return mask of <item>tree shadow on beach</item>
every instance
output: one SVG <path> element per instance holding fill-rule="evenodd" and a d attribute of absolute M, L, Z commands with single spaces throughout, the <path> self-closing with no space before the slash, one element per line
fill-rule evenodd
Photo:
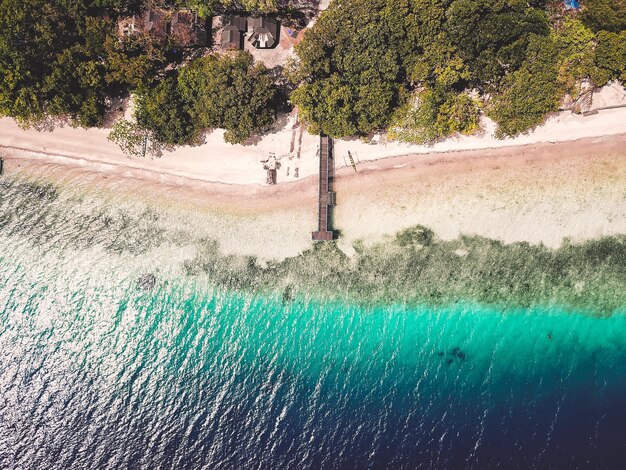
<path fill-rule="evenodd" d="M 25 123 L 17 121 L 19 126 L 24 129 L 31 129 L 35 130 L 39 132 L 51 132 L 58 128 L 71 127 L 75 128 L 79 127 L 68 117 L 62 116 L 47 116 L 35 122 Z"/>

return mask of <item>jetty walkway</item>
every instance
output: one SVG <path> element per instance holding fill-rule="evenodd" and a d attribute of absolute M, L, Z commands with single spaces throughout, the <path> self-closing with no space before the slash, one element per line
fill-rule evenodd
<path fill-rule="evenodd" d="M 318 224 L 318 230 L 312 233 L 312 239 L 316 241 L 328 241 L 333 240 L 334 234 L 332 227 L 332 209 L 335 204 L 335 193 L 333 189 L 335 174 L 335 168 L 332 145 L 332 141 L 328 136 L 320 135 L 320 158 L 319 181 L 319 201 Z"/>

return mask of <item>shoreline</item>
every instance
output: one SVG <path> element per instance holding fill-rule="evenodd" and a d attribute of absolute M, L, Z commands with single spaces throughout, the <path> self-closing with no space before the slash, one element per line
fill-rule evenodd
<path fill-rule="evenodd" d="M 515 147 L 402 156 L 361 162 L 356 175 L 351 167 L 337 170 L 335 228 L 342 232 L 337 244 L 348 256 L 354 253 L 354 243 L 358 240 L 375 243 L 411 226 L 422 225 L 431 228 L 442 241 L 476 235 L 507 243 L 526 242 L 556 248 L 568 237 L 573 242 L 626 233 L 626 134 L 565 142 L 536 144 Z M 274 186 L 215 183 L 112 165 L 75 165 L 22 156 L 5 158 L 5 174 L 33 180 L 57 183 L 62 187 L 95 194 L 111 201 L 131 202 L 141 201 L 202 226 L 203 233 L 219 242 L 224 252 L 257 256 L 261 259 L 279 259 L 297 255 L 313 245 L 309 234 L 316 227 L 318 182 L 314 176 Z"/>
<path fill-rule="evenodd" d="M 111 175 L 110 169 L 118 172 L 117 176 L 125 179 L 153 181 L 157 183 L 173 183 L 180 186 L 200 185 L 218 194 L 224 190 L 233 193 L 245 193 L 252 191 L 270 196 L 282 193 L 290 188 L 296 188 L 303 186 L 317 185 L 317 174 L 308 175 L 294 181 L 280 182 L 276 186 L 256 183 L 240 183 L 206 179 L 169 171 L 161 168 L 152 168 L 130 163 L 115 162 L 39 151 L 21 147 L 7 146 L 0 144 L 0 156 L 7 162 L 19 162 L 35 166 L 58 165 L 70 168 L 81 169 L 94 174 Z M 502 154 L 516 156 L 520 153 L 534 152 L 550 148 L 570 145 L 608 143 L 613 140 L 626 143 L 626 128 L 623 133 L 612 134 L 566 140 L 517 144 L 470 149 L 433 150 L 429 153 L 410 153 L 370 158 L 359 162 L 355 173 L 350 165 L 337 165 L 336 170 L 337 177 L 363 174 L 364 171 L 378 171 L 391 170 L 419 165 L 437 165 L 454 162 L 458 160 L 478 160 Z"/>
<path fill-rule="evenodd" d="M 0 153 L 33 159 L 54 160 L 62 164 L 69 160 L 75 164 L 95 167 L 110 165 L 131 170 L 144 170 L 166 177 L 174 176 L 219 184 L 266 186 L 266 173 L 262 163 L 272 155 L 281 163 L 277 173 L 278 186 L 294 183 L 318 174 L 318 155 L 319 137 L 309 134 L 294 113 L 282 115 L 271 130 L 245 145 L 231 145 L 223 141 L 224 130 L 215 130 L 203 136 L 203 143 L 195 146 L 181 146 L 172 151 L 164 151 L 162 157 L 130 158 L 122 153 L 118 146 L 108 140 L 109 128 L 83 129 L 60 125 L 47 130 L 23 129 L 11 118 L 0 118 Z M 386 141 L 382 135 L 376 135 L 368 142 L 358 139 L 335 139 L 334 150 L 337 167 L 351 167 L 347 157 L 349 151 L 359 166 L 366 162 L 385 158 L 423 155 L 427 156 L 477 150 L 511 149 L 536 144 L 558 142 L 570 142 L 585 138 L 598 138 L 626 133 L 626 107 L 604 110 L 586 117 L 566 112 L 555 113 L 542 125 L 530 132 L 511 139 L 497 139 L 493 137 L 495 123 L 483 115 L 481 132 L 470 136 L 454 136 L 431 145 L 417 145 Z M 593 95 L 598 105 L 626 103 L 626 95 L 610 85 Z"/>

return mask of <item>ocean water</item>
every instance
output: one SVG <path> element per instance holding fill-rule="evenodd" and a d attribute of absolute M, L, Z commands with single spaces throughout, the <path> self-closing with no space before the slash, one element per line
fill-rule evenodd
<path fill-rule="evenodd" d="M 622 306 L 603 312 L 555 303 L 509 302 L 480 303 L 460 297 L 436 303 L 409 301 L 402 297 L 363 303 L 342 292 L 324 296 L 299 284 L 285 292 L 245 276 L 226 283 L 225 276 L 247 266 L 242 260 L 225 257 L 189 274 L 189 262 L 206 251 L 206 243 L 180 231 L 151 211 L 124 212 L 43 186 L 5 183 L 0 196 L 0 469 L 96 469 L 144 468 L 237 469 L 488 468 L 623 469 L 626 456 L 626 318 Z M 619 289 L 621 260 L 616 268 L 604 264 L 603 272 Z"/>

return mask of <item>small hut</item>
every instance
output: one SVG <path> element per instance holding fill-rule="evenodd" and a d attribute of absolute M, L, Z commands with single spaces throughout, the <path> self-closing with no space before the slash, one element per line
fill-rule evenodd
<path fill-rule="evenodd" d="M 247 21 L 245 17 L 232 15 L 224 15 L 222 19 L 223 28 L 221 34 L 221 39 L 220 43 L 223 50 L 239 50 L 243 49 L 243 36 L 247 28 Z"/>
<path fill-rule="evenodd" d="M 278 44 L 279 38 L 279 30 L 280 30 L 278 21 L 274 18 L 262 16 L 264 17 L 258 17 L 250 18 L 249 25 L 251 33 L 247 41 L 251 42 L 254 47 L 258 49 L 269 49 L 274 47 Z"/>

